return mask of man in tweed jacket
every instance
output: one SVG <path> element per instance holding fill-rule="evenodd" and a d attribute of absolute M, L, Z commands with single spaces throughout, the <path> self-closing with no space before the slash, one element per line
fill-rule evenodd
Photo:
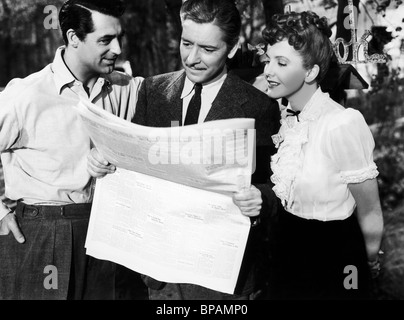
<path fill-rule="evenodd" d="M 226 61 L 234 56 L 237 50 L 241 25 L 240 16 L 233 0 L 187 0 L 181 7 L 182 30 L 180 49 L 184 70 L 146 78 L 141 85 L 133 123 L 154 127 L 170 127 L 174 123 L 180 126 L 184 124 L 190 103 L 196 91 L 196 86 L 201 86 L 201 105 L 197 123 L 215 120 L 237 118 L 255 118 L 256 142 L 256 168 L 252 178 L 252 185 L 250 189 L 235 194 L 232 198 L 243 214 L 251 218 L 252 224 L 238 280 L 234 294 L 227 294 L 191 284 L 163 283 L 144 275 L 143 280 L 149 288 L 149 299 L 184 299 L 188 300 L 203 299 L 252 299 L 268 279 L 263 276 L 269 267 L 264 262 L 269 250 L 264 240 L 271 218 L 276 214 L 278 201 L 273 193 L 269 180 L 270 174 L 269 158 L 275 151 L 271 136 L 279 131 L 280 117 L 278 104 L 261 91 L 241 79 L 227 70 Z M 114 171 L 102 165 L 103 158 L 94 149 L 89 160 L 89 172 L 97 178 Z"/>
<path fill-rule="evenodd" d="M 217 53 L 220 41 L 215 42 L 215 31 L 220 36 L 224 29 L 217 28 L 220 20 L 216 15 L 215 24 L 207 21 L 203 26 L 192 18 L 196 15 L 199 19 L 205 15 L 204 5 L 215 1 L 189 0 L 182 6 L 183 31 L 181 41 L 181 55 L 183 62 L 184 70 L 146 78 L 141 87 L 135 115 L 133 122 L 141 125 L 157 127 L 170 127 L 173 122 L 184 123 L 186 112 L 187 96 L 193 94 L 193 83 L 202 83 L 202 105 L 198 123 L 215 120 L 235 118 L 254 118 L 256 133 L 256 170 L 252 177 L 252 184 L 259 190 L 262 201 L 261 208 L 258 212 L 259 216 L 252 217 L 253 225 L 260 216 L 261 224 L 252 227 L 246 249 L 236 289 L 234 295 L 229 295 L 204 288 L 196 285 L 186 284 L 167 284 L 161 283 L 149 277 L 144 277 L 145 283 L 149 286 L 150 298 L 199 299 L 242 299 L 251 297 L 259 288 L 262 280 L 257 272 L 264 248 L 262 231 L 267 227 L 263 224 L 268 221 L 270 216 L 275 213 L 277 202 L 268 182 L 270 175 L 269 160 L 274 151 L 274 147 L 271 140 L 271 135 L 277 133 L 279 128 L 279 109 L 277 103 L 265 94 L 232 73 L 227 72 L 225 61 L 236 51 L 228 50 L 223 52 L 217 60 L 212 59 L 207 49 L 213 48 Z M 233 1 L 219 1 L 214 5 L 228 15 L 233 12 L 226 7 L 234 7 Z M 234 43 L 225 43 L 223 46 L 234 50 Z M 233 22 L 238 20 L 235 12 Z M 204 30 L 209 37 L 204 38 Z M 207 105 L 203 103 L 204 99 L 208 100 Z"/>

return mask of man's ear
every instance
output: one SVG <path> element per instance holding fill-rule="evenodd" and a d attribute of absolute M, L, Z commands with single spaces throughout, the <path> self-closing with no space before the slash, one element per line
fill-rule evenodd
<path fill-rule="evenodd" d="M 80 41 L 80 40 L 76 34 L 76 33 L 73 29 L 69 29 L 66 33 L 68 42 L 68 44 L 75 48 L 77 48 Z"/>
<path fill-rule="evenodd" d="M 320 69 L 318 65 L 316 63 L 313 67 L 306 72 L 305 82 L 311 82 L 315 80 L 319 73 Z"/>
<path fill-rule="evenodd" d="M 230 51 L 231 52 L 229 52 L 227 57 L 230 59 L 232 59 L 236 53 L 239 47 L 239 42 L 241 41 L 237 41 L 237 42 L 234 46 Z"/>

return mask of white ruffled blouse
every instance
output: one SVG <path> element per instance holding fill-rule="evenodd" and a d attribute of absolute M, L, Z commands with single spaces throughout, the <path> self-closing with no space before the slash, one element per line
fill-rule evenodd
<path fill-rule="evenodd" d="M 378 171 L 373 159 L 374 139 L 365 120 L 360 112 L 351 108 L 346 109 L 334 101 L 319 88 L 305 106 L 299 116 L 287 116 L 286 108 L 282 112 L 281 127 L 279 133 L 271 137 L 279 151 L 271 158 L 271 168 L 273 172 L 271 179 L 274 184 L 273 190 L 281 201 L 287 211 L 297 216 L 308 219 L 315 219 L 323 221 L 344 219 L 350 216 L 355 209 L 356 203 L 348 188 L 348 183 L 358 183 L 377 177 Z"/>

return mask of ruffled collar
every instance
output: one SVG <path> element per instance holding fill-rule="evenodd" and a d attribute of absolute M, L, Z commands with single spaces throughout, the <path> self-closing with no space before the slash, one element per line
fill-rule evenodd
<path fill-rule="evenodd" d="M 301 172 L 304 159 L 304 155 L 302 151 L 303 145 L 307 143 L 309 126 L 310 122 L 315 121 L 321 115 L 321 101 L 329 97 L 328 93 L 323 93 L 319 87 L 317 90 L 306 104 L 297 118 L 296 116 L 288 116 L 287 110 L 290 106 L 281 109 L 281 126 L 278 134 L 272 136 L 273 141 L 278 151 L 271 159 L 271 167 L 273 174 L 270 179 L 274 184 L 273 189 L 275 193 L 281 200 L 286 209 L 292 209 L 293 207 L 295 182 Z"/>

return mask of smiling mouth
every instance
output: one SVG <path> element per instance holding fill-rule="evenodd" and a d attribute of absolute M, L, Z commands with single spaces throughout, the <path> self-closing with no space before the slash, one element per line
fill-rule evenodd
<path fill-rule="evenodd" d="M 280 85 L 280 83 L 273 81 L 268 81 L 268 87 L 270 88 L 274 88 Z"/>
<path fill-rule="evenodd" d="M 203 71 L 206 69 L 204 68 L 200 68 L 193 66 L 189 66 L 189 65 L 186 67 L 192 71 Z"/>
<path fill-rule="evenodd" d="M 108 59 L 104 58 L 104 62 L 105 61 L 109 64 L 114 64 L 116 60 L 114 59 Z"/>

